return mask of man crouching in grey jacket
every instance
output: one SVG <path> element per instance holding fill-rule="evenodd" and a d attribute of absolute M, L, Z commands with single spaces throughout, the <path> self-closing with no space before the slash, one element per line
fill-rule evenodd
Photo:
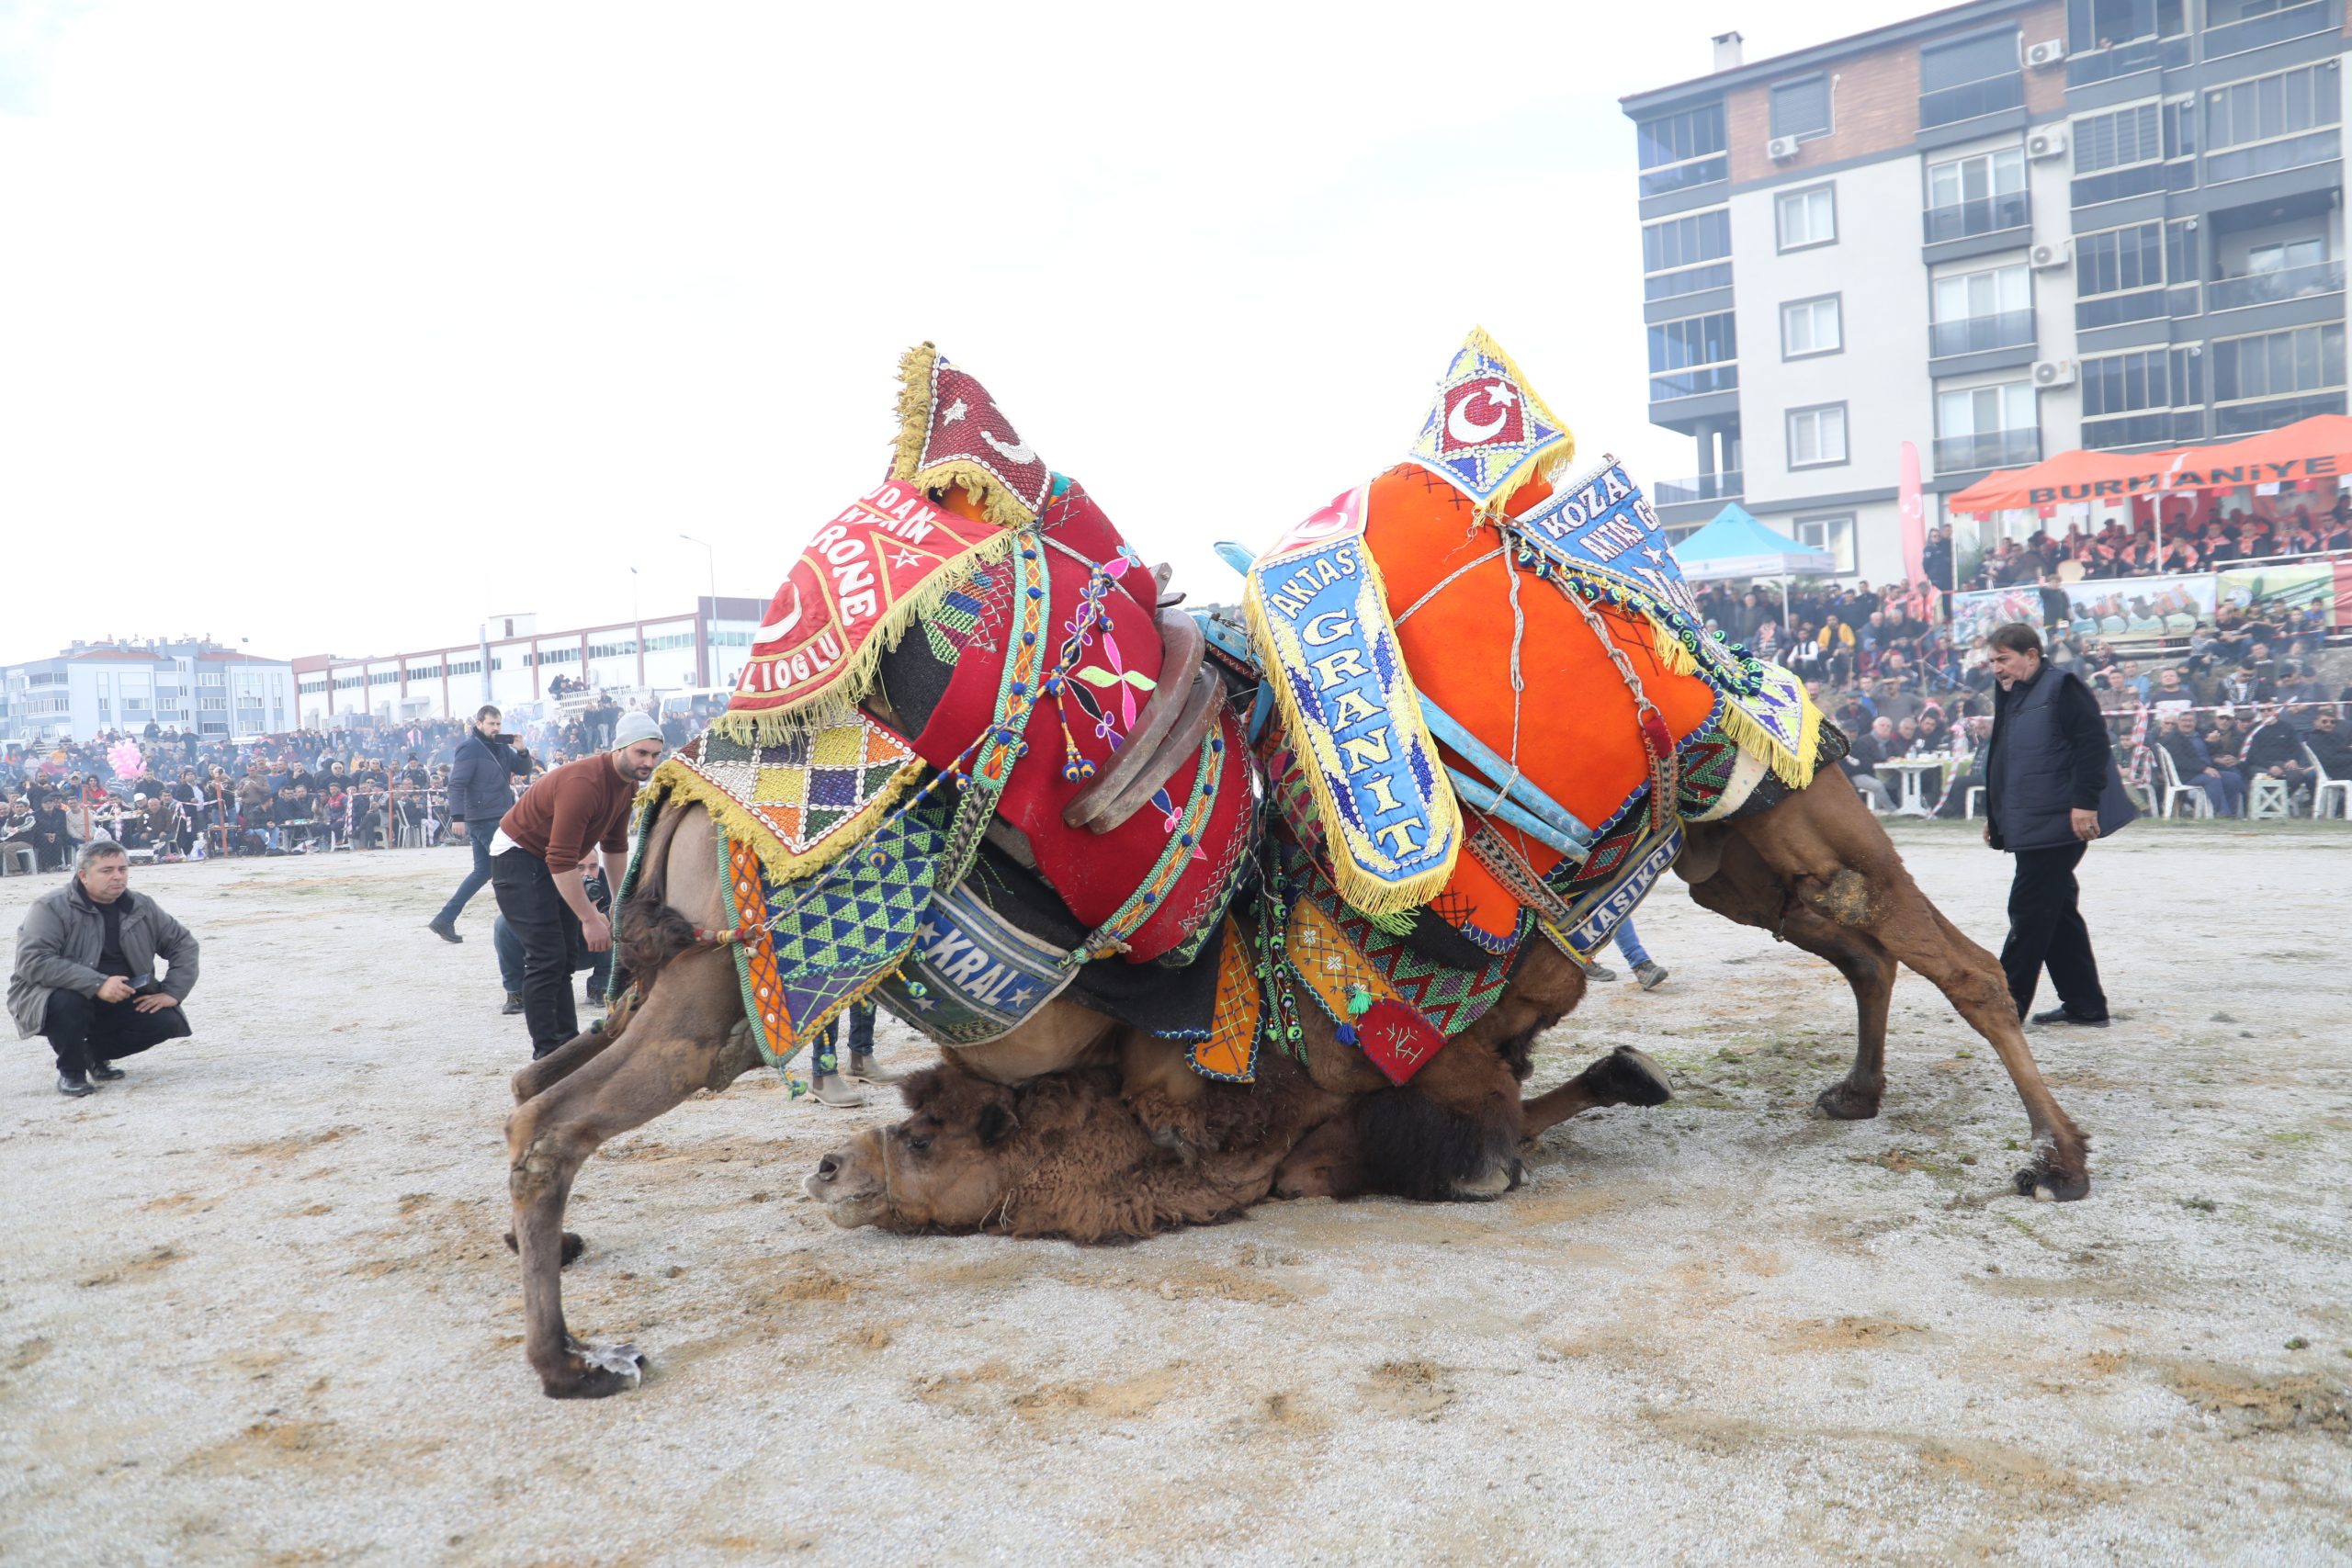
<path fill-rule="evenodd" d="M 17 934 L 7 1001 L 20 1037 L 45 1034 L 56 1056 L 59 1093 L 80 1098 L 93 1092 L 92 1080 L 110 1081 L 125 1076 L 112 1062 L 192 1032 L 182 1004 L 197 982 L 198 943 L 182 925 L 152 902 L 128 892 L 129 863 L 121 845 L 99 839 L 82 846 L 73 882 L 32 904 Z M 167 976 L 159 982 L 154 971 L 159 955 L 168 964 Z"/>

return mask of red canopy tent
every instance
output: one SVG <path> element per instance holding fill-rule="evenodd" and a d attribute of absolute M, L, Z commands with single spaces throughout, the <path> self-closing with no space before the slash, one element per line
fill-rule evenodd
<path fill-rule="evenodd" d="M 2199 491 L 2275 483 L 2295 485 L 2352 474 L 2352 415 L 2321 415 L 2233 443 L 2131 454 L 2112 454 L 2078 450 L 2064 453 L 2027 468 L 1995 472 L 1946 500 L 1947 510 L 1978 515 L 2003 510 L 2087 502 L 2117 502 L 2171 491 Z"/>

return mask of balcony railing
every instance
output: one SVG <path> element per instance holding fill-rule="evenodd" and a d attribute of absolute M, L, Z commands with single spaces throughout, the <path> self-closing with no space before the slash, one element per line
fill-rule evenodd
<path fill-rule="evenodd" d="M 2094 297 L 2078 302 L 2075 307 L 2075 324 L 2078 330 L 2087 330 L 2156 319 L 2169 314 L 2169 298 L 2166 288 L 2157 286 L 2134 291 Z"/>
<path fill-rule="evenodd" d="M 1738 381 L 1736 362 L 1713 366 L 1686 368 L 1653 374 L 1650 378 L 1650 398 L 1653 403 L 1737 389 Z"/>
<path fill-rule="evenodd" d="M 2340 292 L 2345 288 L 2345 263 L 2339 260 L 2222 278 L 2208 285 L 2208 309 L 2218 311 Z"/>
<path fill-rule="evenodd" d="M 2104 48 L 2076 51 L 2068 57 L 2067 85 L 2082 86 L 2162 66 L 2167 70 L 2186 67 L 2189 59 L 2189 40 L 2186 35 L 2165 39 L 2146 38 Z"/>
<path fill-rule="evenodd" d="M 1658 482 L 1655 487 L 1652 499 L 1656 505 L 1669 505 L 1737 499 L 1744 494 L 1744 479 L 1741 470 L 1731 470 L 1715 474 Z"/>
<path fill-rule="evenodd" d="M 2338 0 L 2310 0 L 2304 4 L 2292 6 L 2263 15 L 2208 28 L 2205 33 L 2204 57 L 2210 60 L 2294 38 L 2333 29 L 2343 9 Z"/>
<path fill-rule="evenodd" d="M 2208 186 L 2310 165 L 2336 158 L 2340 152 L 2340 133 L 2335 127 L 2248 146 L 2209 152 L 2205 160 L 2205 178 Z"/>
<path fill-rule="evenodd" d="M 2214 411 L 2215 436 L 2245 436 L 2274 429 L 2324 414 L 2343 414 L 2347 407 L 2346 391 L 2338 390 L 2217 406 Z"/>
<path fill-rule="evenodd" d="M 2031 428 L 1936 438 L 1933 447 L 1935 471 L 1940 475 L 2029 466 L 2041 459 L 2041 443 L 2039 430 Z"/>
<path fill-rule="evenodd" d="M 1652 301 L 1680 297 L 1691 293 L 1729 286 L 1732 281 L 1731 262 L 1724 260 L 1648 276 L 1645 279 L 1645 299 Z"/>
<path fill-rule="evenodd" d="M 2100 418 L 2085 417 L 2081 437 L 2084 448 L 2097 450 L 2160 444 L 2182 444 L 2203 438 L 2204 416 L 2201 409 L 2154 411 Z"/>
<path fill-rule="evenodd" d="M 1919 114 L 1921 128 L 1941 126 L 2023 106 L 2023 74 L 2014 73 L 1921 94 Z"/>
<path fill-rule="evenodd" d="M 1638 193 L 1641 197 L 1651 197 L 1722 181 L 1727 178 L 1728 167 L 1725 154 L 1716 154 L 1642 173 L 1639 177 Z"/>
<path fill-rule="evenodd" d="M 2030 200 L 2026 192 L 2017 191 L 1928 209 L 1924 215 L 1925 243 L 1933 243 L 2029 227 L 2030 222 Z"/>
<path fill-rule="evenodd" d="M 2035 315 L 2031 310 L 2020 310 L 1931 323 L 1931 356 L 1939 357 L 2031 344 L 2036 341 Z"/>

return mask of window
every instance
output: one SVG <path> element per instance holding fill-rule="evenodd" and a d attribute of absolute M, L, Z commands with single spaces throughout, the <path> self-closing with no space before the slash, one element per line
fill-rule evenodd
<path fill-rule="evenodd" d="M 2030 269 L 2021 263 L 1999 267 L 1939 276 L 1931 284 L 1932 314 L 1931 353 L 1938 356 L 2020 345 L 2035 342 Z"/>
<path fill-rule="evenodd" d="M 2026 226 L 2030 217 L 2023 148 L 2009 148 L 1928 166 L 1928 242 L 1932 243 Z"/>
<path fill-rule="evenodd" d="M 2161 317 L 2168 311 L 2165 292 L 2165 225 L 2160 221 L 2075 237 L 2077 329 L 2096 328 Z"/>
<path fill-rule="evenodd" d="M 2288 39 L 2333 29 L 2338 25 L 2338 6 L 2330 0 L 2303 0 L 2300 5 L 2284 0 L 2209 0 L 2206 17 L 2205 58 L 2211 60 Z"/>
<path fill-rule="evenodd" d="M 2081 368 L 2084 446 L 2093 449 L 2196 439 L 2202 434 L 2200 360 L 2185 348 L 2156 348 L 2084 360 Z"/>
<path fill-rule="evenodd" d="M 1837 237 L 1834 186 L 1826 184 L 1777 195 L 1775 205 L 1779 251 L 1784 252 L 1834 242 Z"/>
<path fill-rule="evenodd" d="M 1668 299 L 1707 288 L 1727 287 L 1731 280 L 1728 209 L 1717 209 L 1645 225 L 1643 231 L 1646 299 Z"/>
<path fill-rule="evenodd" d="M 1793 138 L 1801 141 L 1826 136 L 1832 131 L 1831 93 L 1829 78 L 1824 73 L 1772 85 L 1770 116 L 1771 136 Z"/>
<path fill-rule="evenodd" d="M 2150 102 L 2073 121 L 2074 177 L 2070 188 L 2070 202 L 2076 208 L 2164 190 L 2172 175 L 2160 164 L 2165 147 L 2159 105 Z"/>
<path fill-rule="evenodd" d="M 1938 393 L 1935 470 L 1949 473 L 2018 466 L 2040 460 L 2037 400 L 2030 382 L 2020 381 Z"/>
<path fill-rule="evenodd" d="M 1845 403 L 1788 411 L 1787 414 L 1788 467 L 1792 469 L 1838 465 L 1848 461 Z"/>
<path fill-rule="evenodd" d="M 2204 131 L 2207 183 L 2219 183 L 2318 162 L 2337 155 L 2340 139 L 2335 128 L 2341 120 L 2337 61 L 2331 60 L 2208 91 L 2205 96 Z"/>
<path fill-rule="evenodd" d="M 1838 352 L 1842 347 L 1839 296 L 1833 295 L 1783 304 L 1781 310 L 1783 359 L 1789 359 Z"/>
<path fill-rule="evenodd" d="M 1921 86 L 1920 122 L 1925 127 L 1942 125 L 2023 105 L 2021 62 L 2018 30 L 2013 28 L 1928 45 L 1920 52 Z"/>
<path fill-rule="evenodd" d="M 2068 0 L 2068 37 L 2071 52 L 2108 50 L 2145 39 L 2178 36 L 2186 30 L 2186 0 Z"/>
<path fill-rule="evenodd" d="M 1795 535 L 1799 542 L 1832 553 L 1839 575 L 1856 572 L 1855 517 L 1849 513 L 1797 519 L 1794 524 Z"/>
<path fill-rule="evenodd" d="M 1724 107 L 1716 102 L 1637 123 L 1637 152 L 1640 170 L 1639 195 L 1649 197 L 1727 178 Z"/>
<path fill-rule="evenodd" d="M 1647 330 L 1651 375 L 1650 396 L 1656 401 L 1737 388 L 1736 332 L 1733 312 L 1724 311 L 1650 325 Z"/>
<path fill-rule="evenodd" d="M 2211 344 L 2213 394 L 2216 403 L 2262 399 L 2341 387 L 2346 385 L 2345 326 L 2338 322 L 2216 341 Z"/>
<path fill-rule="evenodd" d="M 2248 252 L 2247 271 L 2253 275 L 2278 272 L 2296 267 L 2319 265 L 2324 261 L 2324 239 L 2313 238 L 2256 246 Z"/>

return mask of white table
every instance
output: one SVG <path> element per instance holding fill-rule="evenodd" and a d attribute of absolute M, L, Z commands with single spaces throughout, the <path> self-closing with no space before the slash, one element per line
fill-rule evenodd
<path fill-rule="evenodd" d="M 1896 815 L 1928 817 L 1932 814 L 1924 798 L 1922 777 L 1928 773 L 1942 773 L 1950 765 L 1950 759 L 1941 757 L 1908 757 L 1881 761 L 1875 764 L 1875 771 L 1883 777 L 1891 773 L 1899 776 L 1901 783 L 1900 799 L 1894 809 Z"/>

